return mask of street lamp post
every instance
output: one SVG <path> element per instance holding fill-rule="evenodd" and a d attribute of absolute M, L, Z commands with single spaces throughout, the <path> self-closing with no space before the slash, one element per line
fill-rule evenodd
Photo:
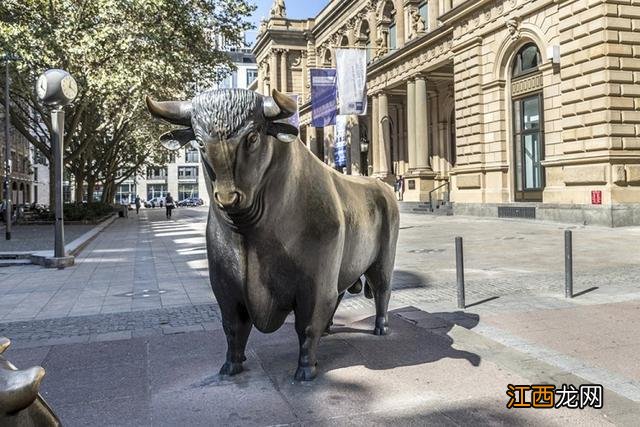
<path fill-rule="evenodd" d="M 77 95 L 77 84 L 71 75 L 67 71 L 56 69 L 50 69 L 40 76 L 36 84 L 36 93 L 41 101 L 52 108 L 51 114 L 52 126 L 52 148 L 54 152 L 55 191 L 56 195 L 55 214 L 55 238 L 54 259 L 50 266 L 62 268 L 73 263 L 73 257 L 67 257 L 65 248 L 64 235 L 63 200 L 63 167 L 64 121 L 65 116 L 63 107 L 73 102 Z"/>
<path fill-rule="evenodd" d="M 5 223 L 6 225 L 5 240 L 11 240 L 11 219 L 12 207 L 10 185 L 11 164 L 10 161 L 10 91 L 9 93 L 10 84 L 9 65 L 10 61 L 16 61 L 20 59 L 17 56 L 8 54 L 4 54 L 2 58 L 5 63 L 5 90 L 4 94 L 5 98 L 5 171 L 4 182 L 5 210 Z"/>

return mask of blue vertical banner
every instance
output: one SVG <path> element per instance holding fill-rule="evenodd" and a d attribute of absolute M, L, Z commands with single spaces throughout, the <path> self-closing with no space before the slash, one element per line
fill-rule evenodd
<path fill-rule="evenodd" d="M 333 154 L 335 166 L 338 168 L 346 168 L 348 163 L 348 155 L 347 126 L 348 116 L 344 115 L 338 115 L 336 118 L 335 134 Z"/>
<path fill-rule="evenodd" d="M 312 108 L 312 116 L 313 126 L 318 128 L 335 125 L 336 121 L 337 107 L 337 78 L 335 69 L 310 69 L 311 86 Z"/>

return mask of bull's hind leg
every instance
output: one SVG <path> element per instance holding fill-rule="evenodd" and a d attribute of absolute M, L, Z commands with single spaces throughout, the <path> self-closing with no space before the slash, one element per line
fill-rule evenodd
<path fill-rule="evenodd" d="M 376 315 L 374 331 L 374 335 L 387 335 L 389 330 L 388 325 L 388 308 L 391 292 L 391 271 L 378 263 L 374 263 L 370 268 L 365 275 L 367 279 L 367 283 L 371 288 L 375 302 L 376 310 Z"/>
<path fill-rule="evenodd" d="M 245 352 L 246 345 L 252 328 L 252 324 L 245 307 L 240 304 L 233 304 L 230 309 L 222 309 L 221 306 L 223 327 L 227 340 L 227 349 L 226 360 L 219 373 L 221 375 L 235 376 L 243 371 L 243 363 L 246 359 Z"/>

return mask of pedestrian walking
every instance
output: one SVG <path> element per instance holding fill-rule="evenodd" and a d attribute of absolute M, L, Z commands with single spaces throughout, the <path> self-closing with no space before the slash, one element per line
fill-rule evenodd
<path fill-rule="evenodd" d="M 139 214 L 139 212 L 141 205 L 141 200 L 139 196 L 137 195 L 135 199 L 136 214 Z"/>
<path fill-rule="evenodd" d="M 170 219 L 172 215 L 172 211 L 175 206 L 174 200 L 170 193 L 167 193 L 165 200 L 166 212 L 166 219 Z"/>
<path fill-rule="evenodd" d="M 403 201 L 404 185 L 404 180 L 403 176 L 399 176 L 395 183 L 395 190 L 397 194 L 397 197 L 399 201 Z"/>

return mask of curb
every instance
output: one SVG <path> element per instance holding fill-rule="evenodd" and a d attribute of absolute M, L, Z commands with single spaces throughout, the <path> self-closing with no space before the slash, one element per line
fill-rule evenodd
<path fill-rule="evenodd" d="M 12 252 L 0 253 L 0 267 L 4 267 L 29 264 L 29 263 L 48 267 L 57 267 L 62 266 L 53 255 L 53 251 L 37 251 L 33 252 Z M 66 267 L 74 264 L 73 258 L 79 254 L 96 236 L 115 221 L 118 217 L 114 214 L 103 221 L 90 230 L 66 245 L 68 257 L 63 258 L 64 262 L 62 264 Z"/>

